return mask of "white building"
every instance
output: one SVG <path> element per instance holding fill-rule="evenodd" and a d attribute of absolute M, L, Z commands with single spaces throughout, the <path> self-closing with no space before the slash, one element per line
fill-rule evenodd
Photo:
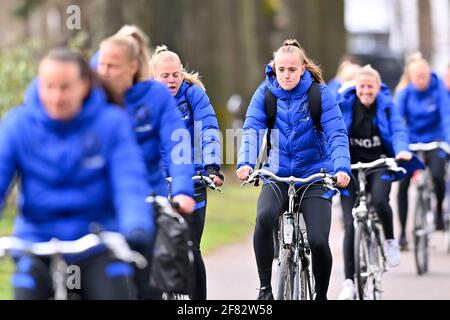
<path fill-rule="evenodd" d="M 418 7 L 417 0 L 345 0 L 345 25 L 349 35 L 348 50 L 361 53 L 370 53 L 387 49 L 392 53 L 406 56 L 411 53 L 419 50 L 419 42 Z M 442 72 L 450 61 L 450 5 L 448 0 L 430 0 L 433 32 L 433 53 L 430 63 L 438 72 Z M 369 33 L 373 37 L 366 37 Z"/>

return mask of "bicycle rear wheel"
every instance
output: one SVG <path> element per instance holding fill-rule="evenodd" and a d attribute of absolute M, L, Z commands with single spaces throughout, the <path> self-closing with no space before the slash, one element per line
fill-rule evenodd
<path fill-rule="evenodd" d="M 355 280 L 357 292 L 358 299 L 362 300 L 369 299 L 374 299 L 375 295 L 375 278 L 372 272 L 370 262 L 370 243 L 369 238 L 366 231 L 366 227 L 363 222 L 359 221 L 357 224 L 355 232 L 355 250 L 354 254 L 355 264 Z"/>
<path fill-rule="evenodd" d="M 416 268 L 418 274 L 421 275 L 428 271 L 428 233 L 426 229 L 426 212 L 427 212 L 424 200 L 420 196 L 417 198 L 414 217 L 414 229 L 413 233 L 414 245 L 414 252 Z"/>
<path fill-rule="evenodd" d="M 280 253 L 279 263 L 277 275 L 276 292 L 276 300 L 291 300 L 295 297 L 293 295 L 294 287 L 294 273 L 292 267 L 293 263 L 292 262 L 292 251 L 289 249 L 283 248 Z"/>

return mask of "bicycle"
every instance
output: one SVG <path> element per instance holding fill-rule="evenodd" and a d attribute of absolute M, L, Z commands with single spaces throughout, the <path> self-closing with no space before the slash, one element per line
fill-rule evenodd
<path fill-rule="evenodd" d="M 311 185 L 318 182 L 323 182 L 328 188 L 333 189 L 337 178 L 323 172 L 312 175 L 306 178 L 284 177 L 279 177 L 267 170 L 259 169 L 252 172 L 247 180 L 241 186 L 242 188 L 245 184 L 256 182 L 260 178 L 264 179 L 267 177 L 275 181 L 289 183 L 288 194 L 289 199 L 288 208 L 279 218 L 278 223 L 279 227 L 278 236 L 280 244 L 276 284 L 276 300 L 313 300 L 314 296 L 314 278 L 312 272 L 312 259 L 306 231 L 306 226 L 300 208 L 303 196 L 299 199 L 295 198 L 297 193 L 302 187 L 305 190 Z M 303 184 L 296 192 L 295 183 Z"/>
<path fill-rule="evenodd" d="M 422 275 L 428 271 L 428 263 L 429 259 L 428 248 L 429 237 L 434 228 L 433 224 L 434 220 L 433 207 L 435 202 L 432 179 L 430 170 L 428 168 L 415 173 L 417 194 L 416 199 L 414 215 L 414 226 L 413 231 L 414 249 L 414 253 L 417 275 Z M 417 153 L 423 161 L 425 158 L 425 153 L 439 148 L 450 154 L 450 149 L 447 143 L 443 142 L 432 142 L 430 143 L 420 143 L 410 144 L 409 149 Z"/>
<path fill-rule="evenodd" d="M 371 204 L 370 195 L 366 189 L 367 180 L 367 176 L 375 171 L 387 169 L 393 172 L 401 172 L 406 173 L 405 169 L 398 167 L 394 158 L 382 158 L 368 163 L 363 163 L 359 162 L 351 165 L 352 173 L 352 178 L 357 184 L 357 192 L 358 198 L 352 211 L 354 221 L 355 233 L 354 251 L 355 267 L 355 282 L 357 290 L 357 297 L 361 300 L 369 299 L 377 300 L 381 299 L 381 283 L 382 275 L 386 270 L 385 266 L 386 260 L 383 247 L 384 237 L 383 229 L 376 212 Z M 357 171 L 357 179 L 354 177 L 353 170 Z"/>
<path fill-rule="evenodd" d="M 220 193 L 223 193 L 223 190 L 219 187 L 216 186 L 212 179 L 204 175 L 200 173 L 202 172 L 197 172 L 197 175 L 193 176 L 192 179 L 195 182 L 199 183 L 200 185 L 194 189 L 194 192 L 202 188 L 206 187 L 211 189 Z M 172 182 L 172 177 L 167 177 L 166 180 L 168 184 L 169 193 L 168 197 L 170 201 L 171 198 L 170 189 L 170 185 Z"/>
<path fill-rule="evenodd" d="M 192 280 L 194 257 L 192 249 L 193 244 L 190 238 L 189 227 L 185 218 L 176 211 L 179 207 L 178 203 L 173 203 L 169 192 L 169 197 L 155 196 L 146 197 L 146 201 L 153 204 L 156 210 L 158 225 L 158 232 L 155 247 L 155 259 L 154 266 L 158 266 L 158 268 L 153 268 L 152 272 L 159 274 L 152 276 L 154 286 L 162 290 L 162 300 L 189 300 L 190 288 L 192 288 Z M 214 183 L 209 177 L 200 174 L 192 177 L 193 181 L 197 182 L 199 185 L 195 190 L 206 187 L 222 193 L 224 192 L 218 187 Z M 166 178 L 170 191 L 170 184 L 173 178 L 170 177 Z M 167 270 L 173 270 L 168 273 Z M 159 270 L 157 273 L 155 269 Z"/>
<path fill-rule="evenodd" d="M 147 263 L 146 259 L 139 253 L 131 250 L 122 234 L 115 232 L 103 231 L 97 234 L 88 234 L 79 239 L 71 241 L 62 241 L 54 238 L 47 242 L 31 242 L 15 237 L 0 237 L 0 258 L 11 256 L 13 252 L 15 257 L 17 253 L 50 258 L 50 273 L 54 290 L 54 300 L 67 300 L 74 296 L 69 294 L 68 281 L 68 264 L 64 256 L 83 253 L 90 249 L 104 245 L 113 255 L 116 258 L 124 262 L 131 263 L 142 269 L 146 267 Z"/>

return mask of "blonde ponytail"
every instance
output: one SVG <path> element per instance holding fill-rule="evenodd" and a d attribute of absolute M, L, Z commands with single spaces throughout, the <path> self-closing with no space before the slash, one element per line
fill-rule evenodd
<path fill-rule="evenodd" d="M 312 61 L 306 54 L 304 50 L 296 39 L 288 39 L 283 42 L 283 44 L 273 55 L 275 60 L 275 56 L 280 53 L 291 53 L 299 55 L 300 60 L 304 65 L 306 70 L 310 71 L 315 81 L 319 83 L 324 83 L 323 74 L 322 76 L 322 71 L 319 66 Z"/>
<path fill-rule="evenodd" d="M 144 81 L 152 78 L 151 57 L 149 46 L 149 39 L 141 29 L 133 25 L 124 25 L 117 33 L 101 42 L 100 47 L 106 44 L 113 44 L 125 48 L 131 62 L 135 60 L 138 62 L 138 70 L 134 76 L 134 82 Z"/>

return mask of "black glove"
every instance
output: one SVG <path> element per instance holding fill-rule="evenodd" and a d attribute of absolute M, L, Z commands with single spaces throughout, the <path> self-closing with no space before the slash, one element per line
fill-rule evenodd
<path fill-rule="evenodd" d="M 221 174 L 219 170 L 216 166 L 212 165 L 207 165 L 205 168 L 205 169 L 207 176 L 214 175 L 218 177 L 223 181 L 224 181 L 224 178 L 223 174 Z"/>

